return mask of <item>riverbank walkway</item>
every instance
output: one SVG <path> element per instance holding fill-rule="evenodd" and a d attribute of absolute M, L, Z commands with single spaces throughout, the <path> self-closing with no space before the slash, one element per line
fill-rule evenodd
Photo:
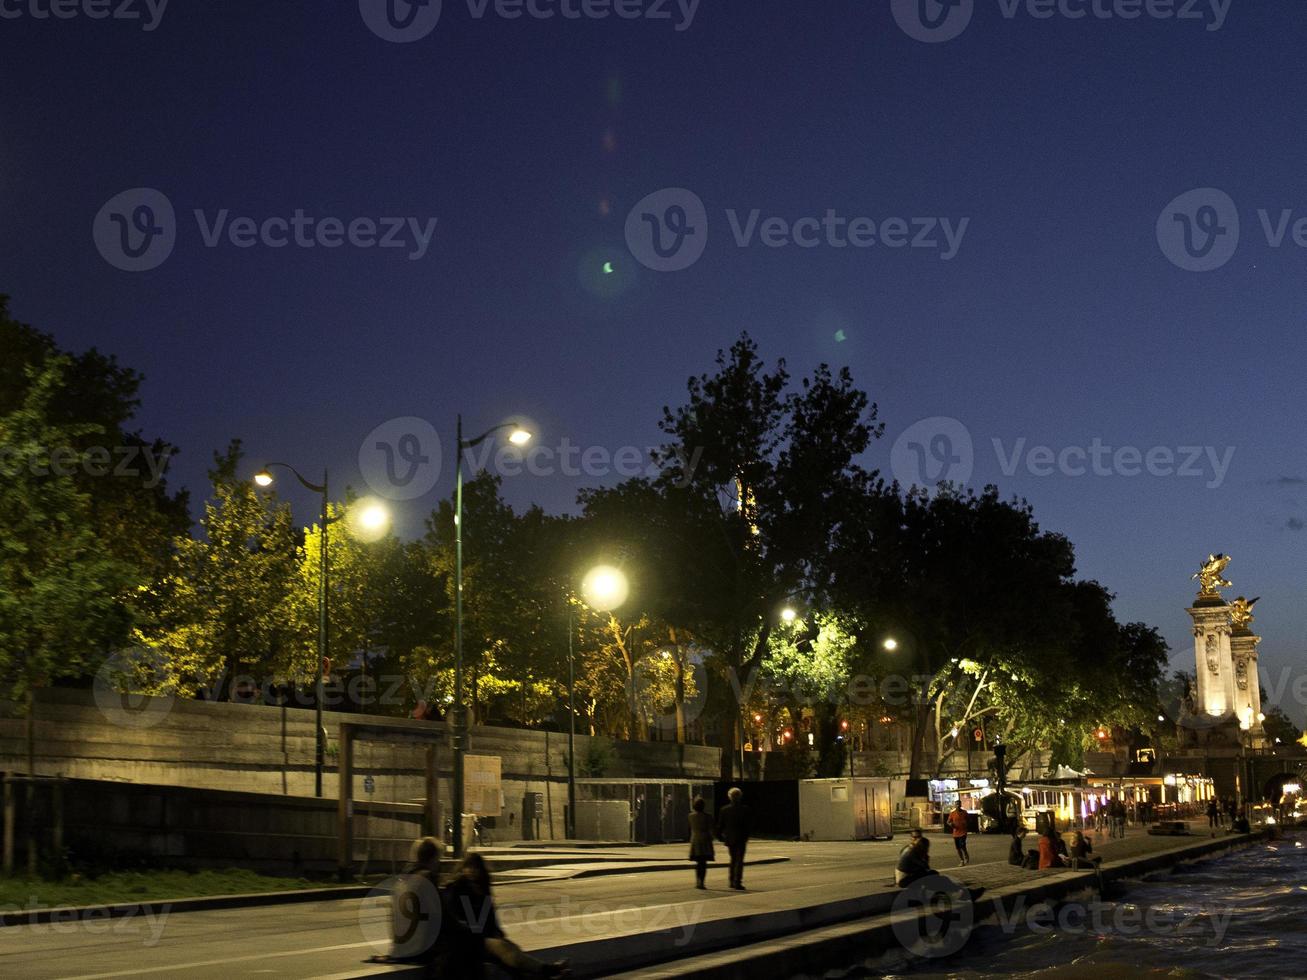
<path fill-rule="evenodd" d="M 536 848 L 529 860 L 518 848 L 492 849 L 487 856 L 501 867 L 495 891 L 505 932 L 523 947 L 549 959 L 570 958 L 577 976 L 784 976 L 818 969 L 824 947 L 848 963 L 850 952 L 894 942 L 890 912 L 903 893 L 892 886 L 892 870 L 905 838 L 879 842 L 751 842 L 747 872 L 745 893 L 728 890 L 724 866 L 710 869 L 707 891 L 696 891 L 683 844 L 635 848 Z M 0 975 L 85 980 L 136 977 L 236 978 L 273 976 L 295 978 L 418 977 L 412 967 L 368 963 L 369 956 L 387 950 L 388 903 L 375 897 L 179 912 L 110 920 L 83 914 L 54 922 L 0 928 Z M 983 917 L 985 904 L 1018 893 L 1061 894 L 1088 886 L 1092 873 L 1026 872 L 1006 864 L 1007 838 L 973 834 L 970 866 L 957 869 L 951 840 L 934 832 L 931 857 L 935 868 L 966 884 L 987 888 L 976 913 Z M 1225 847 L 1244 841 L 1231 836 L 1154 837 L 1133 828 L 1123 840 L 1094 837 L 1107 876 L 1142 873 L 1152 862 L 1164 866 L 1213 846 Z"/>

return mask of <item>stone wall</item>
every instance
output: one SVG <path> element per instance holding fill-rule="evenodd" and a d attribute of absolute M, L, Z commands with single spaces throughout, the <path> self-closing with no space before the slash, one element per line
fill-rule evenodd
<path fill-rule="evenodd" d="M 97 698 L 91 691 L 52 689 L 39 692 L 35 716 L 37 773 L 41 775 L 311 798 L 314 793 L 314 714 L 311 710 L 255 705 L 134 697 L 127 703 Z M 470 737 L 470 754 L 500 757 L 503 776 L 504 814 L 494 821 L 495 840 L 520 839 L 523 794 L 542 793 L 547 801 L 541 836 L 550 840 L 564 837 L 567 764 L 567 733 L 476 727 Z M 718 776 L 720 749 L 663 742 L 626 742 L 598 739 L 595 755 L 605 758 L 603 777 L 714 779 Z M 359 802 L 418 803 L 424 796 L 425 749 L 417 743 L 363 742 L 356 746 L 354 796 Z M 341 722 L 391 725 L 404 734 L 444 734 L 441 724 L 367 715 L 324 712 L 329 747 L 323 795 L 333 801 L 338 795 L 334 757 Z M 26 771 L 25 725 L 19 705 L 0 701 L 0 771 Z M 450 798 L 450 755 L 447 737 L 439 739 L 440 800 L 447 809 Z M 578 769 L 591 755 L 591 738 L 577 735 Z M 373 778 L 374 793 L 365 792 L 366 776 Z"/>
<path fill-rule="evenodd" d="M 337 808 L 334 800 L 95 780 L 67 779 L 62 784 L 64 842 L 78 863 L 99 861 L 111 866 L 242 867 L 281 873 L 334 873 L 338 867 Z M 357 804 L 354 813 L 354 867 L 357 873 L 395 873 L 408 859 L 412 841 L 422 834 L 423 808 L 418 804 Z M 24 841 L 28 820 L 35 819 L 43 851 L 52 843 L 52 784 L 40 785 L 34 814 L 27 813 L 25 795 L 17 793 L 18 841 Z"/>

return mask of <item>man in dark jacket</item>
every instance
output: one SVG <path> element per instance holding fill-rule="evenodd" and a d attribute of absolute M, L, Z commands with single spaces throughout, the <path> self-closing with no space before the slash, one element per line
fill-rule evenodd
<path fill-rule="evenodd" d="M 726 844 L 730 858 L 729 871 L 730 887 L 735 890 L 744 890 L 742 879 L 746 849 L 751 827 L 749 808 L 741 804 L 742 792 L 738 787 L 732 787 L 728 793 L 729 803 L 723 807 L 718 815 L 716 828 L 718 838 Z"/>

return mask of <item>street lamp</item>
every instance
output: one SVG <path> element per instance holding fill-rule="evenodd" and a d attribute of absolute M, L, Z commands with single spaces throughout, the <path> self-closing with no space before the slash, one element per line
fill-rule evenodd
<path fill-rule="evenodd" d="M 888 637 L 883 642 L 882 646 L 886 651 L 891 652 L 897 650 L 899 643 L 894 637 Z"/>
<path fill-rule="evenodd" d="M 624 573 L 617 567 L 603 565 L 593 568 L 583 579 L 581 587 L 582 601 L 597 612 L 609 612 L 621 606 L 627 599 L 629 592 L 629 583 Z M 572 610 L 569 603 L 568 644 L 568 696 L 569 718 L 568 747 L 568 814 L 566 831 L 569 840 L 575 840 L 576 787 L 575 782 L 575 724 L 576 714 L 574 704 L 574 638 L 575 630 Z"/>
<path fill-rule="evenodd" d="M 797 611 L 792 607 L 785 607 L 781 612 L 781 620 L 787 624 L 793 623 L 797 617 Z"/>
<path fill-rule="evenodd" d="M 629 591 L 629 584 L 625 575 L 620 569 L 613 566 L 601 565 L 592 569 L 582 581 L 582 594 L 587 605 L 599 612 L 609 612 L 621 606 L 626 601 Z"/>
<path fill-rule="evenodd" d="M 391 517 L 388 508 L 378 500 L 361 500 L 356 502 L 350 513 L 351 522 L 357 536 L 366 540 L 371 540 L 384 535 L 390 524 Z"/>
<path fill-rule="evenodd" d="M 456 559 L 455 578 L 455 667 L 452 735 L 453 739 L 453 851 L 457 856 L 463 853 L 462 817 L 465 799 L 464 775 L 468 728 L 462 688 L 463 660 L 462 631 L 463 588 L 462 579 L 462 500 L 463 478 L 462 471 L 464 451 L 478 445 L 494 434 L 505 429 L 512 429 L 508 437 L 509 442 L 518 447 L 525 446 L 532 438 L 531 432 L 514 423 L 505 423 L 495 426 L 473 439 L 463 440 L 462 418 L 460 413 L 456 423 L 456 478 L 454 523 Z"/>
<path fill-rule="evenodd" d="M 323 675 L 328 661 L 329 545 L 329 526 L 340 519 L 331 517 L 329 511 L 329 486 L 328 473 L 325 469 L 321 484 L 316 484 L 307 479 L 292 466 L 285 463 L 273 462 L 266 465 L 252 477 L 257 486 L 267 488 L 276 481 L 271 471 L 275 467 L 286 469 L 293 474 L 303 487 L 321 496 L 318 610 L 318 659 L 315 684 L 315 796 L 323 797 L 323 777 L 325 762 L 325 741 L 323 725 Z M 378 500 L 362 506 L 354 516 L 361 527 L 374 534 L 383 534 L 390 521 L 389 511 Z"/>

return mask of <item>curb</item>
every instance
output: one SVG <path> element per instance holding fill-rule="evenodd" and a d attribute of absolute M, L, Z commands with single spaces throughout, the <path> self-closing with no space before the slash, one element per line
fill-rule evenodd
<path fill-rule="evenodd" d="M 130 918 L 136 916 L 156 916 L 169 913 L 240 908 L 263 905 L 270 906 L 367 897 L 373 886 L 338 886 L 334 887 L 276 892 L 198 897 L 131 903 L 106 904 L 76 907 L 56 907 L 26 910 L 7 910 L 0 913 L 0 927 L 96 919 Z"/>
<path fill-rule="evenodd" d="M 748 980 L 761 975 L 819 975 L 827 969 L 845 969 L 856 959 L 901 950 L 892 917 L 877 916 L 874 920 L 851 921 L 785 935 L 742 946 L 694 954 L 615 973 L 617 980 L 660 980 L 689 975 L 710 980 Z M 990 920 L 999 905 L 1009 908 L 1021 898 L 1058 901 L 1096 888 L 1095 875 L 1089 871 L 1064 871 L 1043 879 L 999 887 L 985 893 L 976 906 L 976 925 Z M 1208 841 L 1186 848 L 1183 854 L 1167 853 L 1145 856 L 1103 869 L 1103 879 L 1113 881 L 1137 878 L 1149 872 L 1206 859 L 1256 844 L 1266 838 L 1260 832 Z"/>
<path fill-rule="evenodd" d="M 679 862 L 671 862 L 644 867 L 633 866 L 609 869 L 591 868 L 583 868 L 575 874 L 566 876 L 570 879 L 643 872 L 692 870 L 694 865 L 687 860 Z M 791 858 L 784 856 L 745 860 L 744 867 L 750 867 L 790 862 Z M 710 862 L 707 866 L 708 870 L 725 869 L 729 867 L 728 862 Z"/>
<path fill-rule="evenodd" d="M 79 906 L 67 906 L 25 910 L 0 910 L 0 927 L 80 921 L 90 919 L 112 919 L 151 916 L 179 912 L 203 911 L 366 898 L 376 886 L 353 885 L 289 891 L 184 898 L 180 899 Z M 559 880 L 652 871 L 677 871 L 692 867 L 688 862 L 650 867 L 633 866 L 614 869 L 584 868 L 575 873 L 552 879 L 530 879 L 516 883 L 527 883 L 532 880 Z M 746 866 L 782 863 L 789 861 L 787 856 L 746 861 Z M 708 868 L 725 868 L 726 864 L 710 864 Z"/>

